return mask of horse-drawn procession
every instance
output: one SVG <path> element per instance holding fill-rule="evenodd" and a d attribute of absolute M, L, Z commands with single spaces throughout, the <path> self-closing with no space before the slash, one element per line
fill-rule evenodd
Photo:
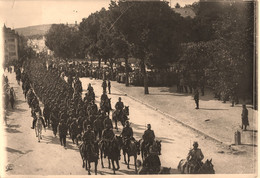
<path fill-rule="evenodd" d="M 77 145 L 82 159 L 82 167 L 86 169 L 90 175 L 91 163 L 94 163 L 94 171 L 97 175 L 97 166 L 99 162 L 104 169 L 104 159 L 107 159 L 108 168 L 111 168 L 114 174 L 120 169 L 119 160 L 123 159 L 129 170 L 130 166 L 130 158 L 133 156 L 135 172 L 137 174 L 170 174 L 170 168 L 162 167 L 160 159 L 162 145 L 161 141 L 156 139 L 154 131 L 151 128 L 151 124 L 147 124 L 147 128 L 142 136 L 139 140 L 135 138 L 129 117 L 129 106 L 125 106 L 120 96 L 113 110 L 111 103 L 111 98 L 108 98 L 106 90 L 107 86 L 104 86 L 104 80 L 102 85 L 103 93 L 100 98 L 100 107 L 97 106 L 96 101 L 99 100 L 95 93 L 94 88 L 89 84 L 84 97 L 82 97 L 83 91 L 81 81 L 77 75 L 73 77 L 68 76 L 66 81 L 63 77 L 62 71 L 57 68 L 50 66 L 47 68 L 45 63 L 38 60 L 31 60 L 24 63 L 21 70 L 15 69 L 16 75 L 20 75 L 17 81 L 21 80 L 24 96 L 31 110 L 31 115 L 33 119 L 32 125 L 32 129 L 34 129 L 39 143 L 42 138 L 42 129 L 51 128 L 55 137 L 59 135 L 61 144 L 66 149 L 66 140 L 67 134 L 72 139 L 73 143 Z M 181 160 L 178 167 L 178 173 L 214 173 L 212 161 L 207 160 L 204 164 L 202 160 L 204 157 L 196 142 L 194 147 L 189 153 L 187 159 Z M 139 154 L 142 161 L 137 158 Z"/>

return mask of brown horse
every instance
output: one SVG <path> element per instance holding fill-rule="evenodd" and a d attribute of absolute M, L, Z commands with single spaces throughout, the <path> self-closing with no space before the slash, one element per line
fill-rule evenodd
<path fill-rule="evenodd" d="M 195 167 L 196 166 L 191 163 L 187 163 L 189 162 L 185 159 L 184 159 L 180 160 L 180 161 L 178 165 L 178 170 L 183 174 L 215 174 L 215 172 L 214 167 L 212 163 L 212 159 L 210 160 L 207 159 L 200 167 L 197 171 L 196 171 Z"/>
<path fill-rule="evenodd" d="M 137 155 L 140 155 L 140 145 L 139 145 L 140 143 L 136 141 L 134 140 L 136 139 L 131 139 L 130 138 L 128 147 L 124 147 L 123 145 L 123 147 L 122 151 L 123 149 L 124 161 L 126 165 L 127 163 L 127 168 L 130 169 L 129 164 L 131 155 L 132 156 L 134 157 L 135 172 L 137 173 L 137 167 L 136 163 L 137 159 Z M 127 153 L 128 160 L 126 163 L 126 155 Z"/>
<path fill-rule="evenodd" d="M 120 169 L 119 163 L 120 155 L 120 151 L 123 143 L 122 142 L 122 138 L 119 136 L 115 136 L 109 143 L 107 142 L 102 142 L 102 140 L 99 144 L 100 152 L 101 164 L 103 169 L 104 168 L 103 161 L 103 155 L 104 153 L 107 157 L 108 156 L 109 169 L 111 168 L 110 163 L 111 160 L 113 172 L 115 175 L 115 171 Z M 117 168 L 115 168 L 115 161 L 117 165 Z"/>
<path fill-rule="evenodd" d="M 117 110 L 115 110 L 112 115 L 112 119 L 115 123 L 115 127 L 118 132 L 118 130 L 117 122 L 120 121 L 123 127 L 125 126 L 125 121 L 130 119 L 126 116 L 129 116 L 129 106 L 125 106 L 125 107 L 122 111 L 120 115 L 120 112 Z"/>
<path fill-rule="evenodd" d="M 147 156 L 149 152 L 149 148 L 147 148 L 142 138 L 141 140 L 140 138 L 139 142 L 141 153 L 142 160 L 144 160 Z M 153 145 L 153 149 L 157 151 L 156 152 L 159 154 L 157 155 L 161 155 L 161 140 L 155 140 L 152 145 Z"/>
<path fill-rule="evenodd" d="M 90 144 L 88 150 L 87 147 L 83 142 L 79 147 L 80 152 L 82 159 L 83 163 L 82 167 L 84 168 L 84 166 L 87 171 L 88 169 L 88 172 L 89 176 L 91 174 L 90 172 L 91 164 L 89 163 L 94 162 L 95 164 L 95 175 L 97 175 L 97 171 L 98 159 L 99 151 L 97 142 L 95 142 L 93 146 L 94 148 L 94 149 L 93 151 Z"/>
<path fill-rule="evenodd" d="M 106 113 L 108 113 L 109 116 L 111 109 L 112 111 L 111 104 L 111 98 L 109 98 L 109 99 L 105 101 L 101 101 L 100 105 L 100 109 Z"/>

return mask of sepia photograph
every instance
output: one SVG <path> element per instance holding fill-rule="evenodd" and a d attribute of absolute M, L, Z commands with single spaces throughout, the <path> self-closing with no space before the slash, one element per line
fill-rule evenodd
<path fill-rule="evenodd" d="M 0 0 L 1 48 L 0 56 L 1 62 L 2 88 L 0 135 L 0 177 L 38 177 L 42 176 L 77 177 L 92 175 L 105 176 L 141 176 L 148 175 L 180 177 L 243 177 L 252 178 L 258 176 L 258 44 L 258 1 L 230 0 Z"/>

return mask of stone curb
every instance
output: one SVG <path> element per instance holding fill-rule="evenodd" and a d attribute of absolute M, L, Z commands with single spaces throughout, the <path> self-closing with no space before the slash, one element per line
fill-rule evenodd
<path fill-rule="evenodd" d="M 184 126 L 202 135 L 206 138 L 210 138 L 210 139 L 223 145 L 223 146 L 230 147 L 231 145 L 230 143 L 226 143 L 221 141 L 218 139 L 203 132 L 177 119 L 171 115 L 168 114 L 155 107 L 150 105 L 150 104 L 144 102 L 130 95 L 129 95 L 121 90 L 113 86 L 114 89 L 126 96 L 146 106 L 149 108 L 150 108 L 160 113 L 168 118 L 175 119 L 173 120 Z"/>

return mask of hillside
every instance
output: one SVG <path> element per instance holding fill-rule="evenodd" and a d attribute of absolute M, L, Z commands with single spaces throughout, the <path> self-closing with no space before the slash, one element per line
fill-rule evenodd
<path fill-rule="evenodd" d="M 41 25 L 31 26 L 20 28 L 16 28 L 15 31 L 18 32 L 19 35 L 23 35 L 23 36 L 35 38 L 40 37 L 46 34 L 50 28 L 52 24 L 44 24 L 46 25 Z M 75 24 L 67 24 L 72 27 L 73 26 L 75 26 Z"/>
<path fill-rule="evenodd" d="M 50 29 L 51 25 L 52 24 L 48 24 L 46 25 L 42 25 L 32 26 L 21 28 L 19 28 L 15 29 L 16 33 L 17 31 L 19 35 L 22 35 L 27 37 L 34 36 L 41 36 L 45 35 L 46 32 Z"/>

